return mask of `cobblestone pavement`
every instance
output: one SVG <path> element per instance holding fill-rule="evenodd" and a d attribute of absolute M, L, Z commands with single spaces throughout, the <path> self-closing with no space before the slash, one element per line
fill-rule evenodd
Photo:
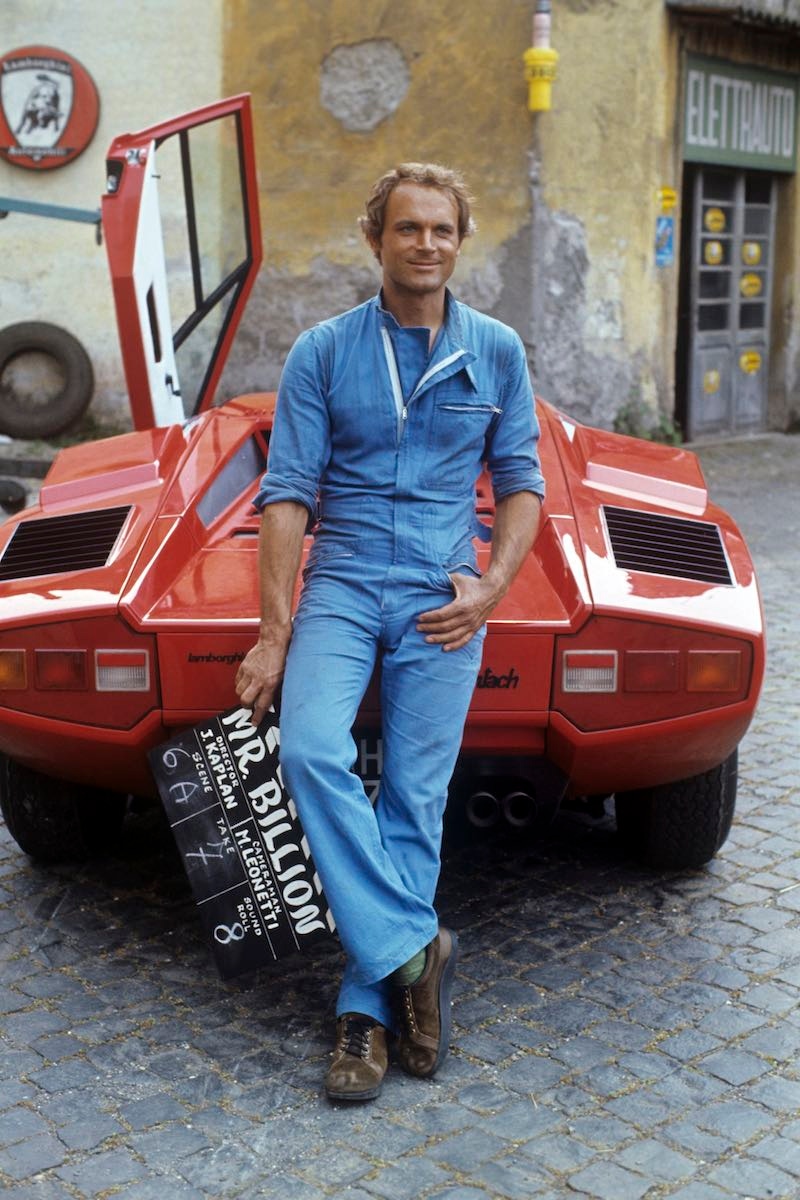
<path fill-rule="evenodd" d="M 800 1196 L 800 834 L 797 819 L 799 661 L 792 635 L 798 629 L 800 439 L 774 435 L 700 448 L 713 493 L 741 522 L 759 566 L 770 630 L 770 666 L 760 711 L 742 747 L 739 810 L 730 840 L 709 868 L 688 873 L 647 873 L 623 857 L 610 818 L 593 823 L 563 815 L 545 837 L 526 844 L 463 846 L 445 860 L 441 910 L 463 939 L 451 1053 L 435 1082 L 415 1081 L 393 1071 L 374 1105 L 332 1108 L 319 1094 L 330 1043 L 338 956 L 332 949 L 241 983 L 221 984 L 210 964 L 170 836 L 157 813 L 131 815 L 119 855 L 92 867 L 44 869 L 33 864 L 0 832 L 0 1188 L 9 1200 L 120 1196 L 132 1200 L 274 1197 L 278 1200 L 480 1200 L 551 1200 L 572 1196 L 614 1200 L 716 1200 Z"/>

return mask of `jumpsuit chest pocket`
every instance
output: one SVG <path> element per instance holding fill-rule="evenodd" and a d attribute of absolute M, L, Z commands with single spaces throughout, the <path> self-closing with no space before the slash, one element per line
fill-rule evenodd
<path fill-rule="evenodd" d="M 459 390 L 438 393 L 432 403 L 426 460 L 422 482 L 426 486 L 439 490 L 454 491 L 472 487 L 479 472 L 484 453 L 485 439 L 491 423 L 502 411 L 489 396 Z"/>

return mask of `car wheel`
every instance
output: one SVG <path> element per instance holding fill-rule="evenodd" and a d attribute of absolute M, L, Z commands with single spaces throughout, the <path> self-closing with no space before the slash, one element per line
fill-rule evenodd
<path fill-rule="evenodd" d="M 10 833 L 21 849 L 32 857 L 49 862 L 82 860 L 97 856 L 109 849 L 119 834 L 126 809 L 127 798 L 122 795 L 51 778 L 4 757 L 0 761 L 0 809 Z"/>
<path fill-rule="evenodd" d="M 636 857 L 651 866 L 678 869 L 699 867 L 711 859 L 727 838 L 734 814 L 737 786 L 738 753 L 735 749 L 728 759 L 712 770 L 687 779 L 653 788 L 616 794 L 616 814 L 618 831 L 626 848 Z"/>
<path fill-rule="evenodd" d="M 81 343 L 65 329 L 49 323 L 32 321 L 16 323 L 0 330 L 0 432 L 16 438 L 34 439 L 55 436 L 77 422 L 90 403 L 94 388 L 94 375 L 90 359 Z"/>

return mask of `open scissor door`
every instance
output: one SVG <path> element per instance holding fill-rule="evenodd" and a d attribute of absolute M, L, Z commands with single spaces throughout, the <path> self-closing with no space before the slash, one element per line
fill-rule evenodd
<path fill-rule="evenodd" d="M 136 133 L 118 136 L 110 147 L 107 163 L 107 190 L 102 202 L 102 218 L 111 272 L 123 362 L 135 428 L 144 429 L 180 422 L 211 405 L 239 321 L 259 267 L 262 255 L 250 98 L 240 94 Z"/>

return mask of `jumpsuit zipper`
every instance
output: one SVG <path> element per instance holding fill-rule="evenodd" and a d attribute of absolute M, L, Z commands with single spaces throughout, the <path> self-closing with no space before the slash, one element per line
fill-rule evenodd
<path fill-rule="evenodd" d="M 398 418 L 397 439 L 399 445 L 402 438 L 408 415 L 408 406 L 417 397 L 432 378 L 458 360 L 466 355 L 465 349 L 460 349 L 427 369 L 417 384 L 408 400 L 404 398 L 393 344 L 386 326 L 381 325 L 381 334 L 384 352 Z"/>

